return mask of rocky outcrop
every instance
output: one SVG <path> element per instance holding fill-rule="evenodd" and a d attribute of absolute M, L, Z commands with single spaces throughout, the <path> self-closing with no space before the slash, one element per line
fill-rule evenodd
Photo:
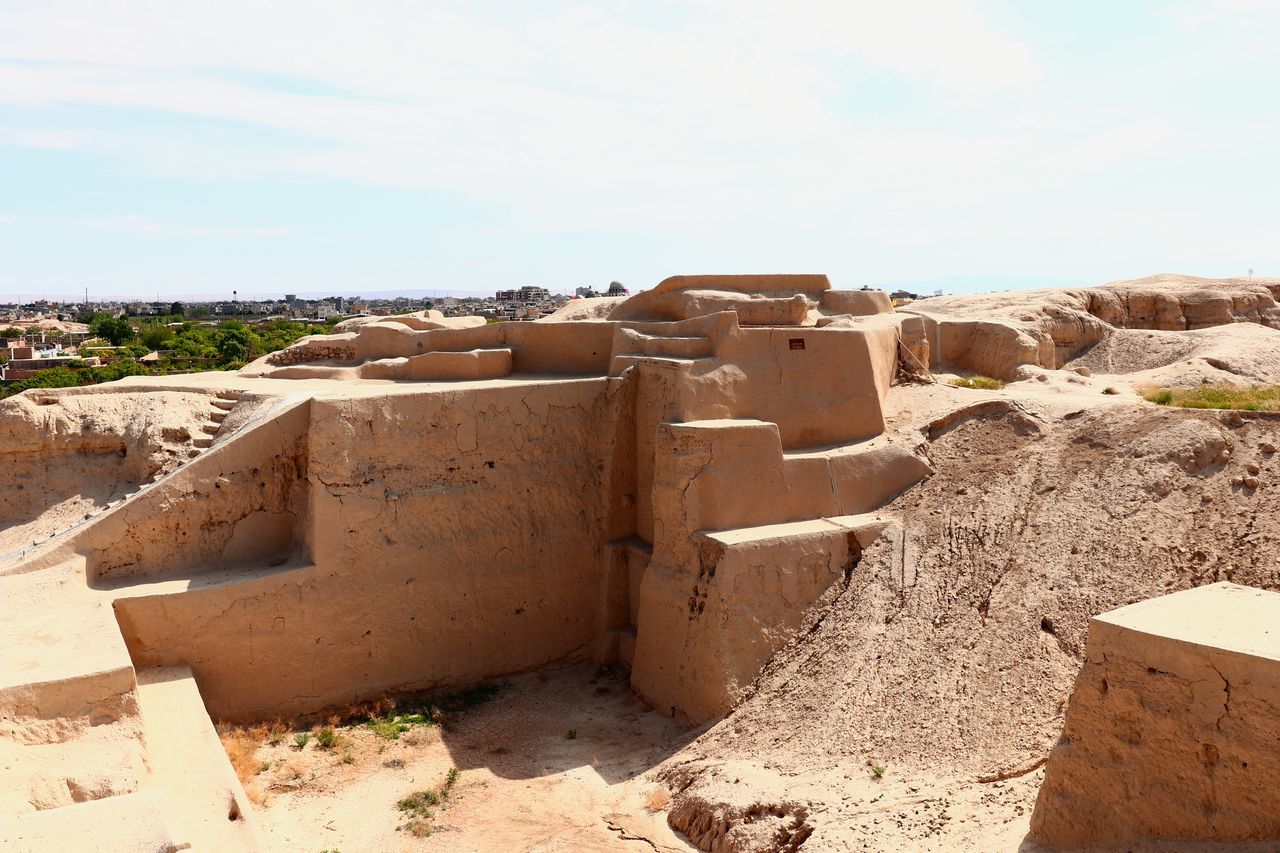
<path fill-rule="evenodd" d="M 904 309 L 924 316 L 932 346 L 932 364 L 946 365 L 1011 380 L 1020 365 L 1034 365 L 1055 370 L 1120 329 L 1188 332 L 1235 323 L 1252 323 L 1280 330 L 1280 306 L 1276 302 L 1280 279 L 1207 279 L 1165 274 L 1089 288 L 1045 290 L 933 298 L 919 301 Z"/>
<path fill-rule="evenodd" d="M 798 852 L 814 831 L 807 806 L 790 796 L 784 781 L 769 771 L 746 763 L 733 762 L 721 764 L 680 766 L 669 769 L 662 774 L 663 781 L 676 791 L 668 816 L 669 825 L 687 836 L 699 850 L 709 853 L 793 853 Z"/>

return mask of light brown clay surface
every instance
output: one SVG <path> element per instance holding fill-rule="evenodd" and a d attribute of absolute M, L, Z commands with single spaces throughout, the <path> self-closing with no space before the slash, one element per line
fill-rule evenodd
<path fill-rule="evenodd" d="M 424 314 L 347 323 L 231 373 L 132 378 L 100 387 L 33 391 L 0 403 L 0 609 L 0 837 L 7 849 L 549 850 L 1034 850 L 1028 832 L 1039 792 L 1038 842 L 1111 844 L 1118 820 L 1095 820 L 1146 784 L 1160 788 L 1124 850 L 1200 850 L 1213 839 L 1276 845 L 1257 791 L 1280 789 L 1272 725 L 1277 680 L 1259 633 L 1280 617 L 1265 601 L 1236 620 L 1215 601 L 1183 613 L 1161 596 L 1226 580 L 1255 589 L 1280 589 L 1275 471 L 1280 415 L 1157 408 L 1133 392 L 1139 387 L 1233 377 L 1280 384 L 1280 316 L 1270 282 L 1159 277 L 1098 288 L 920 301 L 900 311 L 872 292 L 835 290 L 825 276 L 676 276 L 629 300 L 592 300 L 539 322 L 490 324 Z M 1173 759 L 1115 765 L 1104 736 L 1098 759 L 1045 761 L 1063 734 L 1082 745 L 1122 724 L 1105 703 L 1087 701 L 1104 635 L 1152 637 L 1112 661 L 1134 708 L 1166 708 L 1159 740 L 1188 764 L 1173 782 L 1156 777 Z M 1213 663 L 1242 662 L 1238 731 L 1202 734 L 1197 673 L 1147 662 L 1180 643 Z M 481 683 L 506 684 L 490 700 L 388 740 L 365 725 L 372 702 L 420 702 Z M 1205 806 L 1205 743 L 1224 756 L 1251 749 L 1249 785 L 1235 777 Z M 416 835 L 397 801 L 447 784 L 451 766 L 460 774 Z M 997 391 L 958 389 L 944 380 L 978 371 L 1011 381 Z M 1177 677 L 1143 680 L 1149 666 Z"/>

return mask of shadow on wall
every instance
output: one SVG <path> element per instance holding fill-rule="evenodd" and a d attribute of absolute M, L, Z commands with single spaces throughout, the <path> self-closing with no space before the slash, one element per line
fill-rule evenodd
<path fill-rule="evenodd" d="M 6 488 L 0 491 L 0 546 L 8 539 L 16 538 L 19 528 L 40 520 L 52 507 L 67 506 L 68 517 L 63 520 L 65 527 L 83 519 L 83 514 L 94 513 L 136 488 L 140 481 L 118 451 L 89 455 L 77 452 L 65 452 L 52 457 L 0 459 L 6 473 Z M 41 536 L 54 531 L 49 523 L 41 525 Z M 74 509 L 83 508 L 82 514 L 75 514 Z"/>

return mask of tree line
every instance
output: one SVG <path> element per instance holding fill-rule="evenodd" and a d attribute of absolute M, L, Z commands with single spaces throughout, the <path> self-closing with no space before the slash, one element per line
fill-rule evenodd
<path fill-rule="evenodd" d="M 0 399 L 33 388 L 71 387 L 96 384 L 129 376 L 212 370 L 234 370 L 265 354 L 285 348 L 307 334 L 327 334 L 336 318 L 327 326 L 315 326 L 291 321 L 279 320 L 250 325 L 234 320 L 226 320 L 213 327 L 185 321 L 180 317 L 161 317 L 135 324 L 126 319 L 103 313 L 86 318 L 93 338 L 81 345 L 81 350 L 96 343 L 120 349 L 102 354 L 104 365 L 93 367 L 81 361 L 40 371 L 28 379 L 17 381 L 0 390 Z M 161 354 L 160 359 L 149 366 L 136 360 L 153 351 Z"/>

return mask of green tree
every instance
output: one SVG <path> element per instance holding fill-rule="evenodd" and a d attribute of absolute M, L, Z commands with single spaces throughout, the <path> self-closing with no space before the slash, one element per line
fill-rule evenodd
<path fill-rule="evenodd" d="M 76 371 L 62 366 L 40 371 L 29 378 L 12 383 L 7 387 L 0 391 L 0 398 L 8 397 L 29 389 L 42 388 L 73 387 L 83 384 L 80 371 Z"/>
<path fill-rule="evenodd" d="M 140 330 L 140 336 L 143 344 L 150 350 L 156 350 L 168 347 L 176 338 L 175 332 L 166 326 L 157 324 L 143 326 Z"/>
<path fill-rule="evenodd" d="M 180 318 L 184 315 L 184 304 L 176 301 L 171 304 L 169 311 L 170 314 Z"/>
<path fill-rule="evenodd" d="M 90 330 L 94 335 L 108 340 L 112 346 L 120 346 L 134 337 L 134 330 L 127 320 L 106 314 L 96 314 L 90 322 Z"/>
<path fill-rule="evenodd" d="M 222 362 L 243 362 L 249 355 L 252 339 L 248 330 L 241 324 L 236 324 L 240 328 L 228 327 L 232 324 L 226 324 L 218 330 L 217 351 Z"/>

